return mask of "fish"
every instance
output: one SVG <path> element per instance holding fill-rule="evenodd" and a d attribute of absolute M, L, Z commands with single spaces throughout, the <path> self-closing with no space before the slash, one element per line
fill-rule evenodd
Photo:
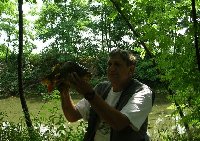
<path fill-rule="evenodd" d="M 56 89 L 57 84 L 63 82 L 67 82 L 65 81 L 69 80 L 69 74 L 75 72 L 76 72 L 79 77 L 86 80 L 90 80 L 92 75 L 92 74 L 89 70 L 89 69 L 82 65 L 77 62 L 69 61 L 67 61 L 63 63 L 59 63 L 55 65 L 52 69 L 51 73 L 47 74 L 41 81 L 41 83 L 47 87 L 48 94 L 49 93 L 50 93 L 55 89 Z"/>

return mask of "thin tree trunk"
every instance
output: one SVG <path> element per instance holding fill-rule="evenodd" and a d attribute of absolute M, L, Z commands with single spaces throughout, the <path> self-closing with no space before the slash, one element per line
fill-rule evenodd
<path fill-rule="evenodd" d="M 102 47 L 103 52 L 105 52 L 104 47 L 104 15 L 103 17 L 104 13 L 104 5 L 102 5 L 101 17 L 101 21 L 102 23 L 101 24 L 102 36 L 101 39 L 102 37 L 101 41 Z"/>
<path fill-rule="evenodd" d="M 195 4 L 195 0 L 192 0 L 192 17 L 193 21 L 194 35 L 194 44 L 196 51 L 196 55 L 198 68 L 199 72 L 200 70 L 200 50 L 198 46 L 198 36 L 200 33 L 199 34 L 199 29 L 197 25 L 198 25 L 197 20 L 196 11 Z"/>
<path fill-rule="evenodd" d="M 105 27 L 104 25 L 105 31 L 105 36 L 106 40 L 105 38 L 107 48 L 109 48 L 110 45 L 109 44 L 108 34 L 108 30 L 109 26 L 107 16 L 107 8 L 104 9 L 105 13 L 104 17 L 105 21 L 105 25 L 104 23 Z M 110 51 L 108 50 L 107 50 L 108 52 Z"/>
<path fill-rule="evenodd" d="M 22 76 L 23 78 L 22 70 L 22 66 L 23 50 L 23 12 L 22 10 L 23 0 L 18 0 L 19 19 L 19 45 L 18 62 L 18 82 L 19 92 L 21 103 L 25 118 L 26 124 L 28 128 L 28 130 L 30 135 L 30 131 L 31 132 L 33 128 L 28 109 L 25 98 L 23 90 L 23 83 Z"/>
<path fill-rule="evenodd" d="M 7 65 L 8 61 L 8 56 L 10 43 L 11 41 L 10 36 L 10 32 L 8 32 L 8 45 L 6 51 L 6 59 L 5 60 Z M 10 26 L 10 21 L 9 24 Z"/>
<path fill-rule="evenodd" d="M 111 50 L 111 38 L 110 40 L 111 34 L 111 25 L 109 21 L 108 23 L 108 32 L 109 36 L 108 43 L 108 52 L 112 51 Z"/>
<path fill-rule="evenodd" d="M 7 47 L 6 52 L 6 60 L 5 58 L 6 64 L 8 63 L 8 59 L 9 47 Z"/>

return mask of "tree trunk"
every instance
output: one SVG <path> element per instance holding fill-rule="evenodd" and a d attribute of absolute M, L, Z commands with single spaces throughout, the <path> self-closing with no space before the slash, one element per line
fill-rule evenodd
<path fill-rule="evenodd" d="M 5 60 L 7 65 L 8 61 L 8 56 L 10 44 L 11 40 L 10 37 L 10 35 L 11 37 L 10 32 L 8 32 L 8 42 L 6 52 L 6 59 Z M 10 26 L 10 21 L 9 24 Z"/>
<path fill-rule="evenodd" d="M 194 36 L 194 44 L 196 51 L 196 55 L 198 68 L 199 72 L 200 70 L 200 50 L 198 46 L 198 36 L 200 33 L 199 34 L 199 29 L 197 25 L 198 25 L 197 20 L 196 11 L 195 4 L 195 0 L 192 0 L 192 16 L 193 22 Z"/>
<path fill-rule="evenodd" d="M 108 52 L 112 51 L 111 50 L 111 41 L 110 37 L 111 33 L 111 25 L 109 21 L 108 26 L 108 32 L 109 36 L 108 45 Z"/>
<path fill-rule="evenodd" d="M 102 21 L 101 26 L 102 34 L 101 39 L 102 37 L 101 41 L 102 47 L 103 52 L 105 52 L 104 45 L 104 5 L 102 5 L 101 18 L 101 23 Z"/>
<path fill-rule="evenodd" d="M 32 130 L 33 132 L 32 128 L 33 130 L 32 122 L 30 118 L 30 116 L 26 102 L 23 90 L 23 86 L 22 77 L 23 76 L 22 71 L 22 66 L 23 50 L 23 12 L 22 10 L 23 0 L 18 0 L 19 19 L 19 44 L 18 61 L 18 83 L 20 99 L 22 107 L 22 109 L 24 113 L 26 124 L 28 128 L 29 134 L 29 136 Z"/>
<path fill-rule="evenodd" d="M 6 60 L 5 58 L 6 65 L 8 63 L 8 59 L 9 47 L 7 47 L 6 52 Z"/>

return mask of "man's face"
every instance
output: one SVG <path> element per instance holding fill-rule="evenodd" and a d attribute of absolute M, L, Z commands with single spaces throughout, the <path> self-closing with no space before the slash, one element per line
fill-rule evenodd
<path fill-rule="evenodd" d="M 126 62 L 122 60 L 122 58 L 118 55 L 116 55 L 114 56 L 110 58 L 109 58 L 108 62 L 108 66 L 107 71 L 108 78 L 112 84 L 123 84 L 127 82 L 130 78 L 131 76 L 132 78 L 133 69 L 134 71 L 134 66 L 128 66 Z"/>

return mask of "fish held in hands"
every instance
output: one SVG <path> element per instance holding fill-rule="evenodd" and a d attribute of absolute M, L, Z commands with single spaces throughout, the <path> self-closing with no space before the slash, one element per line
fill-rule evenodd
<path fill-rule="evenodd" d="M 49 93 L 53 91 L 59 82 L 60 83 L 67 83 L 65 82 L 69 81 L 69 74 L 74 72 L 78 73 L 76 74 L 83 79 L 88 80 L 90 79 L 92 75 L 87 68 L 83 66 L 76 62 L 68 61 L 63 64 L 57 64 L 52 68 L 52 72 L 43 78 L 41 82 L 42 84 L 47 86 L 47 89 Z"/>

